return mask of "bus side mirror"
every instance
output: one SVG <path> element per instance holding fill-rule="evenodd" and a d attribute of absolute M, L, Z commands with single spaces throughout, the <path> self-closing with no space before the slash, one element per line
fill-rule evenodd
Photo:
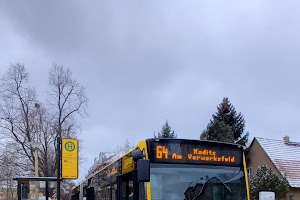
<path fill-rule="evenodd" d="M 135 162 L 136 162 L 140 159 L 143 159 L 143 152 L 139 149 L 137 149 L 132 152 L 132 157 L 134 161 Z"/>
<path fill-rule="evenodd" d="M 149 160 L 139 159 L 137 163 L 137 172 L 138 182 L 149 182 L 150 180 L 150 162 Z"/>

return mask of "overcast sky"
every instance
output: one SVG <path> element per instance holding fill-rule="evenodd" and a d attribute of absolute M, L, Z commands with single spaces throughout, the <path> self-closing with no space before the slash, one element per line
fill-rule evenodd
<path fill-rule="evenodd" d="M 30 82 L 37 90 L 40 100 L 46 95 L 48 73 L 53 63 L 63 65 L 71 69 L 75 78 L 86 88 L 89 100 L 88 117 L 80 120 L 84 142 L 84 151 L 89 161 L 80 167 L 80 174 L 85 174 L 100 151 L 112 151 L 116 145 L 121 145 L 127 138 L 134 146 L 139 140 L 153 137 L 154 131 L 159 131 L 167 119 L 179 138 L 199 139 L 200 134 L 205 128 L 223 97 L 229 97 L 238 112 L 242 113 L 246 121 L 246 129 L 252 138 L 256 136 L 279 139 L 286 135 L 293 141 L 300 141 L 299 123 L 300 97 L 299 85 L 300 65 L 300 22 L 299 1 L 256 0 L 252 1 L 134 1 L 59 1 L 59 3 L 34 1 L 0 1 L 0 75 L 4 73 L 10 65 L 18 62 L 23 63 L 30 74 Z"/>

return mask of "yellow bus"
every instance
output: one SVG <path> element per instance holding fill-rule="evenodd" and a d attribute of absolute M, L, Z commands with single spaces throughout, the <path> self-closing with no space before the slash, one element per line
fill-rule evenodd
<path fill-rule="evenodd" d="M 147 139 L 141 141 L 134 149 L 108 165 L 88 176 L 84 186 L 74 188 L 73 193 L 72 200 L 84 199 L 89 200 L 191 200 L 250 200 L 245 159 L 242 146 L 232 144 L 210 141 L 175 139 Z"/>

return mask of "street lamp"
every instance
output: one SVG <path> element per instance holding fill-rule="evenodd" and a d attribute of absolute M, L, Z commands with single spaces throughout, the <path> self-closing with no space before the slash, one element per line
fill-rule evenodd
<path fill-rule="evenodd" d="M 35 177 L 38 177 L 38 150 L 41 144 L 40 142 L 36 142 L 32 141 L 33 142 L 30 142 L 31 147 L 34 148 L 35 152 Z M 36 192 L 35 199 L 38 200 L 39 198 L 39 190 L 37 182 L 36 183 Z"/>
<path fill-rule="evenodd" d="M 41 144 L 40 142 L 35 142 L 34 141 L 30 142 L 30 143 L 32 147 L 35 151 L 35 176 L 38 177 L 38 150 Z"/>

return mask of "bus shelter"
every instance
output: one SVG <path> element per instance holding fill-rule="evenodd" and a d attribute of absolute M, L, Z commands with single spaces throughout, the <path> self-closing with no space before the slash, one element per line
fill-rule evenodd
<path fill-rule="evenodd" d="M 53 198 L 51 197 L 50 196 L 50 189 L 52 192 L 54 188 L 58 188 L 56 186 L 57 181 L 57 177 L 17 177 L 13 179 L 18 182 L 17 183 L 17 192 L 18 200 L 49 200 Z"/>

